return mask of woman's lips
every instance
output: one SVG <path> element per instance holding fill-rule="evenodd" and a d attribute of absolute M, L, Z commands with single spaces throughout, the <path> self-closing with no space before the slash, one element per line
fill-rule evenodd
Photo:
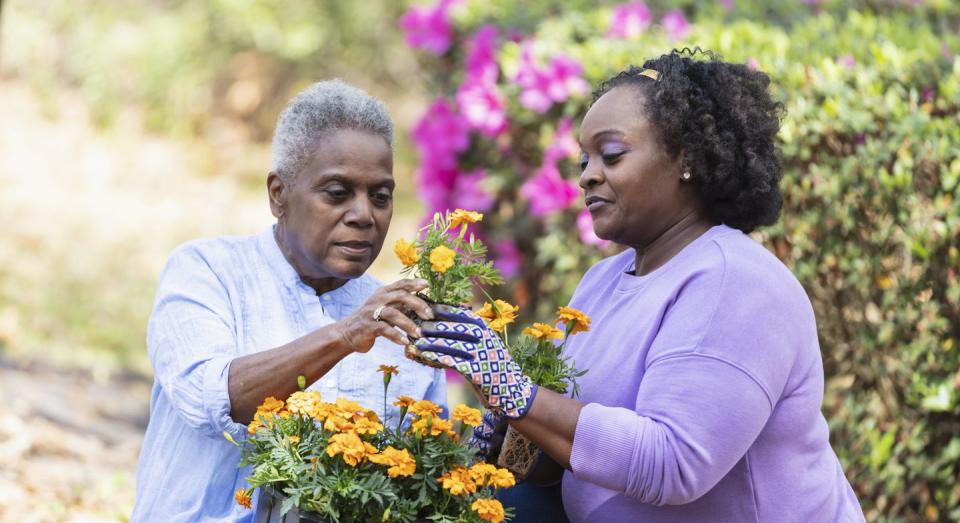
<path fill-rule="evenodd" d="M 335 244 L 340 250 L 346 254 L 354 256 L 361 256 L 369 254 L 372 249 L 372 245 L 370 242 L 352 241 L 347 242 L 338 242 Z"/>

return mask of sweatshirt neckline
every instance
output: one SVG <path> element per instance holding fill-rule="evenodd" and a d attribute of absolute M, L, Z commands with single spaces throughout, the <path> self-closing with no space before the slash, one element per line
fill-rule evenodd
<path fill-rule="evenodd" d="M 675 255 L 655 270 L 643 276 L 637 276 L 629 273 L 635 270 L 635 251 L 629 250 L 618 270 L 618 278 L 616 286 L 616 290 L 620 292 L 630 292 L 642 288 L 649 282 L 654 280 L 664 274 L 669 272 L 675 267 L 683 264 L 686 259 L 693 255 L 699 250 L 699 246 L 708 242 L 726 233 L 735 231 L 726 225 L 720 224 L 712 227 L 685 246 Z"/>

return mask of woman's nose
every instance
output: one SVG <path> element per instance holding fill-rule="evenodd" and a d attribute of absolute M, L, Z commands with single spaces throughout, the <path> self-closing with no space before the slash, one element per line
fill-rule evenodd
<path fill-rule="evenodd" d="M 356 197 L 345 216 L 345 224 L 362 228 L 371 227 L 374 223 L 373 207 L 368 198 L 362 197 Z"/>
<path fill-rule="evenodd" d="M 591 187 L 602 183 L 603 179 L 601 169 L 595 165 L 594 161 L 589 161 L 581 173 L 578 180 L 578 185 L 585 190 Z"/>

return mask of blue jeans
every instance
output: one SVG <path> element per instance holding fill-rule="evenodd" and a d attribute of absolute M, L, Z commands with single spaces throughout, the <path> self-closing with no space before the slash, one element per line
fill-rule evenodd
<path fill-rule="evenodd" d="M 562 504 L 560 483 L 550 487 L 539 487 L 524 481 L 514 487 L 500 491 L 497 497 L 507 509 L 511 507 L 515 510 L 514 523 L 569 523 Z"/>

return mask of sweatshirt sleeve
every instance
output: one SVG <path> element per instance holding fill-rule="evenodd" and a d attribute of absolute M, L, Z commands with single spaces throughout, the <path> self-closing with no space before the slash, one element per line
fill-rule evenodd
<path fill-rule="evenodd" d="M 225 430 L 237 439 L 245 436 L 245 426 L 232 421 L 228 384 L 229 367 L 237 352 L 234 317 L 226 288 L 201 254 L 194 248 L 188 246 L 179 249 L 172 255 L 160 278 L 156 303 L 149 322 L 147 339 L 148 353 L 156 378 L 164 394 L 187 425 L 207 436 L 218 439 Z"/>
<path fill-rule="evenodd" d="M 655 505 L 672 505 L 689 503 L 704 495 L 724 477 L 745 454 L 764 426 L 772 411 L 772 403 L 766 391 L 750 373 L 734 363 L 715 356 L 695 353 L 663 357 L 649 366 L 639 389 L 635 411 L 593 403 L 585 405 L 577 422 L 571 458 L 572 473 L 577 478 Z"/>

